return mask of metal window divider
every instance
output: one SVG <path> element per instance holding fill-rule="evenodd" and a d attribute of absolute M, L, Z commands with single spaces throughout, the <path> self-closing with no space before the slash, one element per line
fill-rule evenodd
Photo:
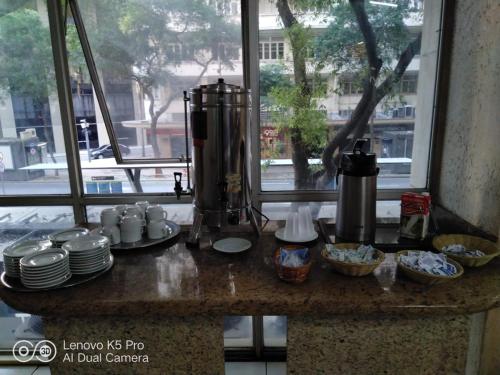
<path fill-rule="evenodd" d="M 81 199 L 83 196 L 83 183 L 79 155 L 78 140 L 75 126 L 74 125 L 74 114 L 72 98 L 72 94 L 66 48 L 65 37 L 63 11 L 60 0 L 48 0 L 47 5 L 50 33 L 53 53 L 56 83 L 58 95 L 64 140 L 68 168 L 68 172 L 71 195 L 71 203 L 73 207 L 74 215 L 74 219 L 76 223 L 82 223 L 86 221 L 86 212 L 81 203 Z"/>

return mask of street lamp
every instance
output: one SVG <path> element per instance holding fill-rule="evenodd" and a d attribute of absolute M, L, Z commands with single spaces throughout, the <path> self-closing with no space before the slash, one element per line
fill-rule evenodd
<path fill-rule="evenodd" d="M 90 164 L 91 161 L 91 154 L 89 140 L 89 133 L 88 135 L 89 129 L 89 123 L 85 120 L 87 119 L 82 119 L 81 121 L 80 119 L 80 124 L 84 133 L 85 137 L 86 147 L 88 155 L 88 160 Z"/>

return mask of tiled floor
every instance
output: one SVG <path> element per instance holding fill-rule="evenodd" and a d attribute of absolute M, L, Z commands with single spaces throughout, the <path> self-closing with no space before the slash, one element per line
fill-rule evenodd
<path fill-rule="evenodd" d="M 225 364 L 225 375 L 286 375 L 286 362 L 230 362 Z M 26 366 L 0 366 L 0 375 L 50 375 L 50 371 L 48 367 Z"/>
<path fill-rule="evenodd" d="M 225 375 L 286 375 L 286 362 L 229 362 L 225 364 Z"/>

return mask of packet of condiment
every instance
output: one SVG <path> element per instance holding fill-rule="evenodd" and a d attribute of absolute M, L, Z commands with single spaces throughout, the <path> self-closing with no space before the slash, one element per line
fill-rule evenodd
<path fill-rule="evenodd" d="M 285 246 L 280 249 L 280 255 L 279 262 L 282 266 L 289 267 L 300 267 L 307 263 L 308 263 L 310 255 L 308 247 L 301 248 L 287 249 Z"/>
<path fill-rule="evenodd" d="M 415 239 L 423 239 L 427 236 L 429 223 L 430 212 L 431 196 L 427 193 L 422 194 L 414 193 L 403 193 L 401 197 L 400 237 Z"/>

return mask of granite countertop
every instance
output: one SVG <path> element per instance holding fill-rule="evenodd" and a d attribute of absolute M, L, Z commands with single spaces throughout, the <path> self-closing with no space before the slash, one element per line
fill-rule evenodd
<path fill-rule="evenodd" d="M 344 276 L 334 272 L 320 257 L 319 253 L 323 245 L 320 240 L 311 246 L 314 263 L 307 281 L 299 285 L 288 284 L 279 280 L 273 267 L 272 253 L 280 245 L 271 233 L 265 233 L 258 239 L 252 238 L 254 245 L 249 251 L 240 254 L 226 255 L 207 248 L 190 250 L 183 243 L 184 232 L 176 243 L 169 243 L 153 248 L 127 252 L 115 256 L 115 264 L 110 272 L 91 282 L 66 289 L 32 293 L 17 293 L 0 286 L 0 298 L 7 304 L 20 311 L 46 316 L 129 315 L 166 315 L 179 316 L 204 314 L 281 315 L 316 315 L 347 314 L 351 315 L 390 314 L 413 316 L 473 313 L 500 306 L 500 257 L 481 268 L 466 269 L 463 277 L 450 283 L 429 287 L 418 284 L 396 273 L 395 254 L 387 253 L 386 259 L 373 275 L 359 278 Z"/>

